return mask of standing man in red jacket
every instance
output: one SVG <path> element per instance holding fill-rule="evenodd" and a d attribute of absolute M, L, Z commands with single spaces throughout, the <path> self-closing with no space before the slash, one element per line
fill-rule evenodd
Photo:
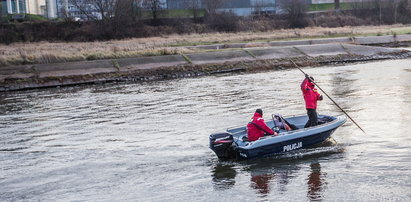
<path fill-rule="evenodd" d="M 301 84 L 301 88 L 304 98 L 306 106 L 307 114 L 309 119 L 307 123 L 305 124 L 305 128 L 318 125 L 318 119 L 316 110 L 317 106 L 317 101 L 323 99 L 322 95 L 318 93 L 316 88 L 314 88 L 314 82 L 313 84 L 314 79 L 313 77 L 309 77 L 306 73 L 305 78 Z"/>
<path fill-rule="evenodd" d="M 263 137 L 265 133 L 272 135 L 277 135 L 277 133 L 275 132 L 267 126 L 263 118 L 262 119 L 263 113 L 264 112 L 260 109 L 257 109 L 253 116 L 251 121 L 247 124 L 247 129 L 248 139 L 249 141 L 253 141 L 257 140 L 261 137 Z"/>

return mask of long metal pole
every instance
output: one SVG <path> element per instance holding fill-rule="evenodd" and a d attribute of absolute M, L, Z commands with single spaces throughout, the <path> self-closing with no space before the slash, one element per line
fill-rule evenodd
<path fill-rule="evenodd" d="M 317 86 L 333 103 L 352 121 L 365 135 L 367 133 L 351 118 L 336 102 L 322 89 L 318 84 L 311 80 L 311 82 Z M 290 60 L 294 65 L 296 67 L 305 75 L 307 74 L 292 60 Z"/>

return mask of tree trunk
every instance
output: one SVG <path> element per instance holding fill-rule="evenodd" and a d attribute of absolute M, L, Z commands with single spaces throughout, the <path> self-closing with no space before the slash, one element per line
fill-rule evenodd
<path fill-rule="evenodd" d="M 340 8 L 340 0 L 334 0 L 335 8 L 335 10 L 339 10 Z"/>

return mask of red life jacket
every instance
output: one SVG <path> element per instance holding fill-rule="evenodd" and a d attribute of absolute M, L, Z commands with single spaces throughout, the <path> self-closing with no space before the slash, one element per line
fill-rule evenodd
<path fill-rule="evenodd" d="M 307 79 L 304 79 L 300 86 L 303 94 L 307 110 L 308 109 L 316 109 L 317 107 L 317 100 L 320 100 L 321 95 L 318 93 L 316 88 L 314 88 L 314 84 L 311 82 L 306 78 Z"/>
<path fill-rule="evenodd" d="M 268 133 L 272 135 L 274 134 L 274 131 L 267 126 L 263 118 L 262 119 L 262 115 L 256 112 L 252 118 L 251 122 L 253 123 L 247 123 L 247 132 L 249 141 L 254 141 L 259 139 L 259 138 L 264 136 L 264 133 Z"/>

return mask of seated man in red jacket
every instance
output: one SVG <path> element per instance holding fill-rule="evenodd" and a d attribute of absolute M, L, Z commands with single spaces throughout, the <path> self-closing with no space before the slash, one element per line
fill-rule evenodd
<path fill-rule="evenodd" d="M 307 114 L 309 119 L 307 123 L 305 124 L 304 128 L 305 128 L 318 125 L 318 119 L 316 110 L 317 106 L 317 101 L 323 99 L 322 95 L 318 93 L 316 88 L 314 88 L 314 82 L 313 84 L 314 79 L 313 77 L 309 77 L 306 73 L 305 78 L 301 84 L 301 88 L 304 98 L 306 106 Z"/>
<path fill-rule="evenodd" d="M 263 118 L 262 119 L 263 113 L 261 109 L 257 109 L 252 118 L 251 122 L 248 123 L 247 126 L 248 139 L 249 141 L 253 141 L 257 140 L 261 137 L 263 137 L 265 133 L 272 135 L 277 135 L 277 133 L 275 132 L 267 126 Z"/>

